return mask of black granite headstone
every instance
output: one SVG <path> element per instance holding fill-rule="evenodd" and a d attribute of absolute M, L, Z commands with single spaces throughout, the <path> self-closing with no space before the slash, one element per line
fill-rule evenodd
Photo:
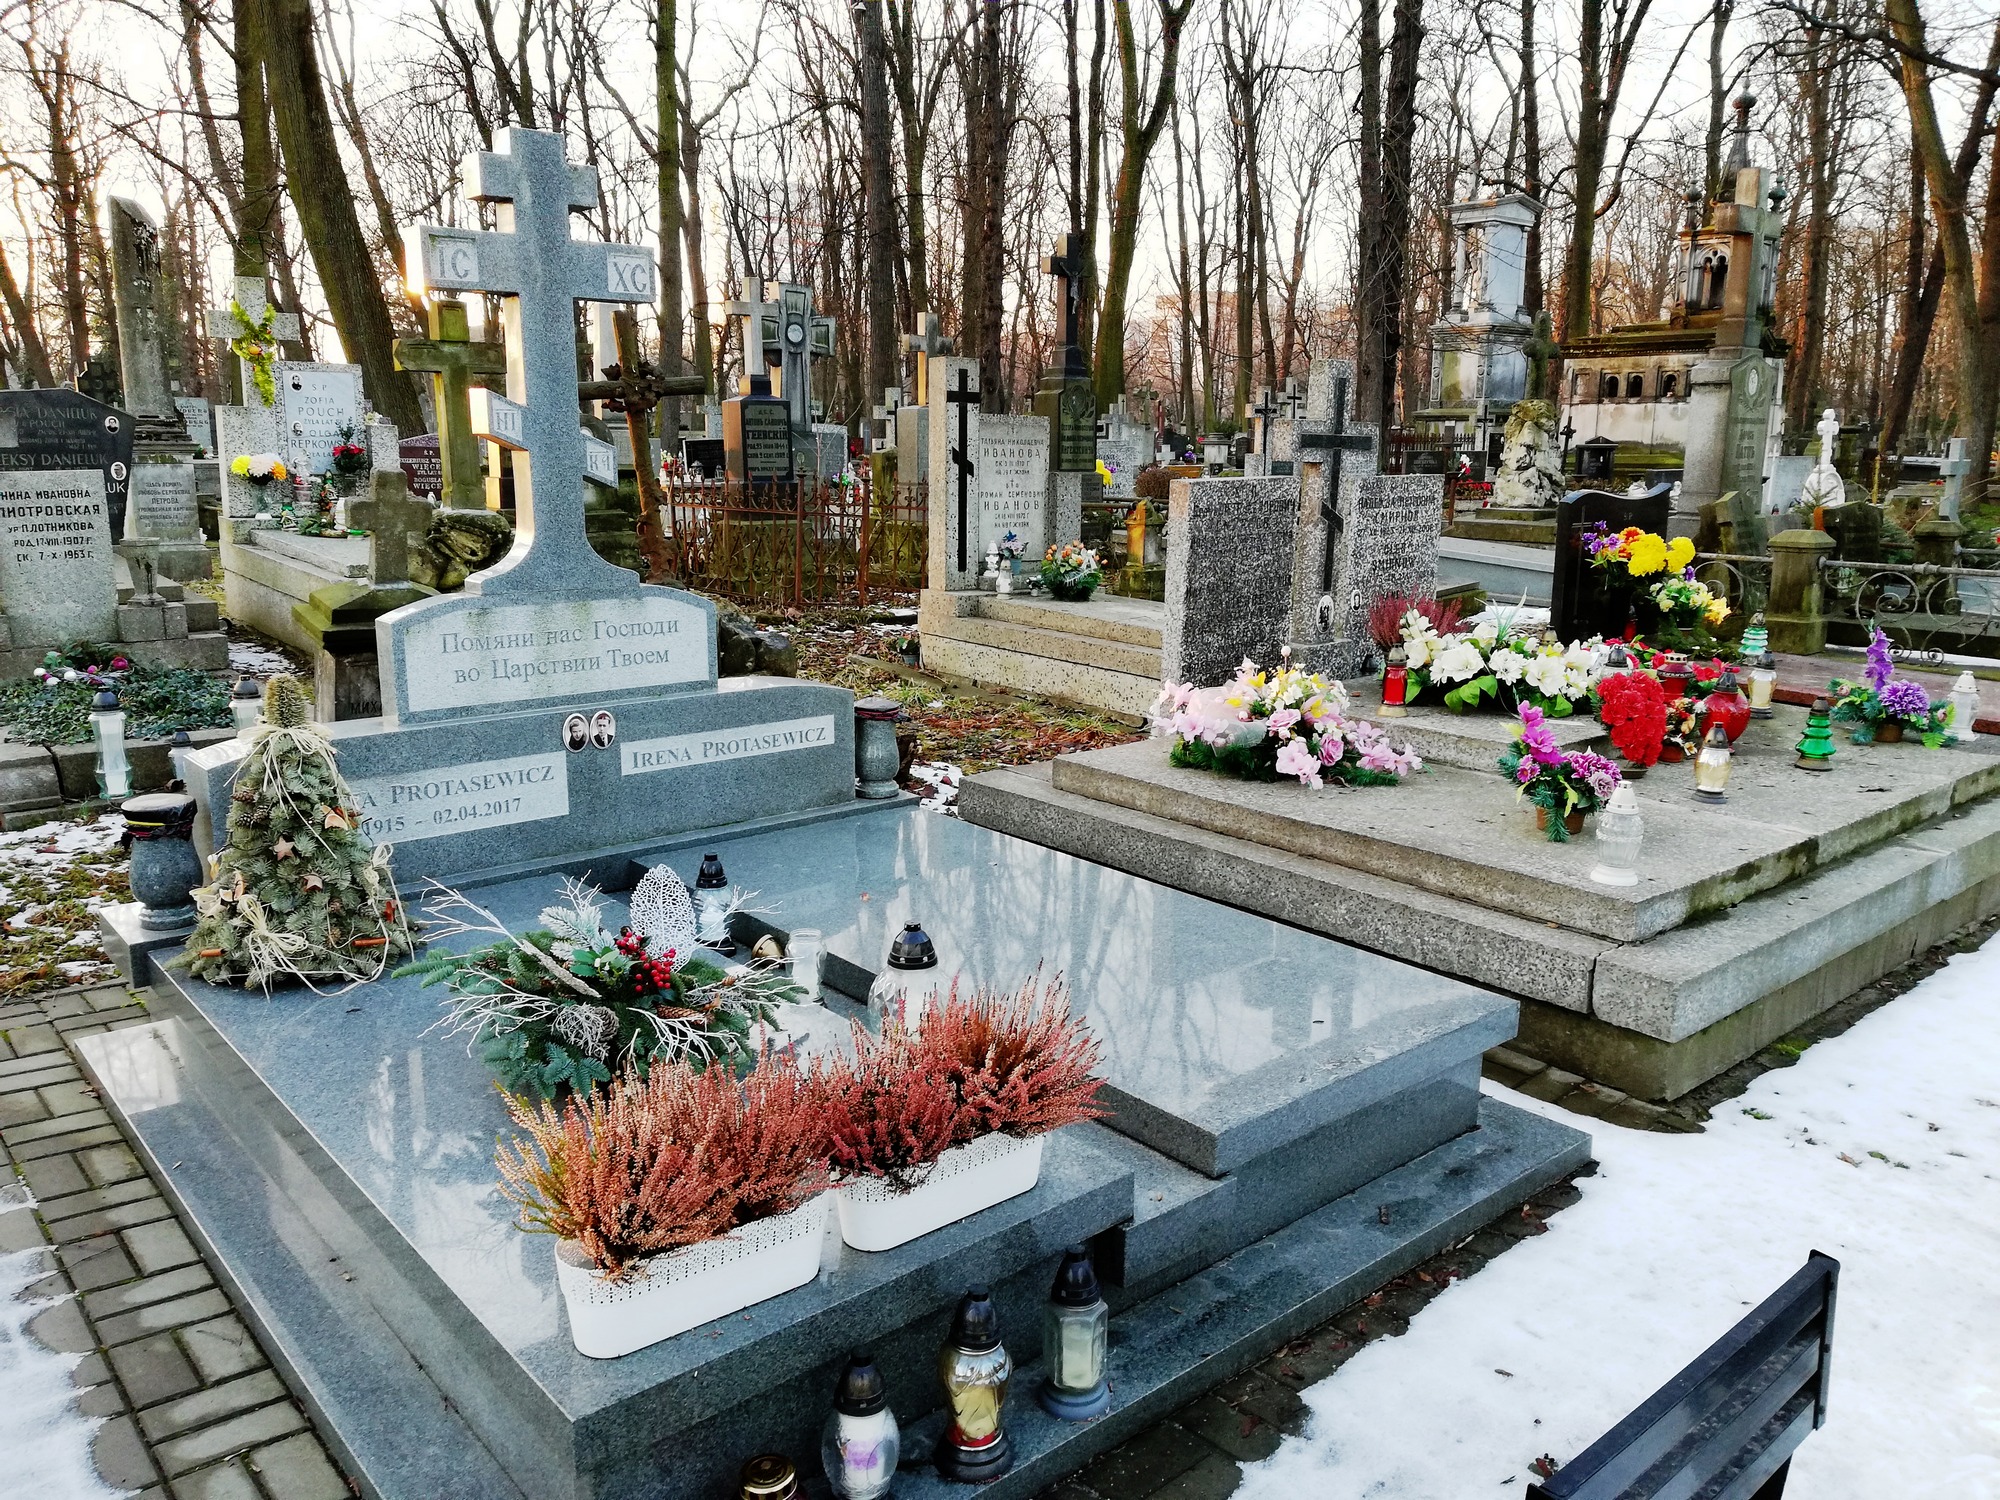
<path fill-rule="evenodd" d="M 1604 437 L 1595 437 L 1577 446 L 1576 478 L 1581 482 L 1586 481 L 1604 485 L 1611 481 L 1618 444 Z"/>
<path fill-rule="evenodd" d="M 794 471 L 794 453 L 788 404 L 782 399 L 752 390 L 723 402 L 725 456 L 729 477 L 738 481 L 792 478 Z M 763 377 L 752 377 L 753 384 L 763 382 Z"/>
<path fill-rule="evenodd" d="M 691 473 L 697 465 L 704 478 L 714 479 L 722 477 L 725 460 L 725 440 L 718 437 L 683 438 L 681 445 L 682 461 Z"/>
<path fill-rule="evenodd" d="M 422 434 L 399 441 L 399 464 L 407 480 L 409 493 L 414 496 L 423 496 L 436 500 L 442 495 L 444 486 L 442 454 L 438 434 Z"/>
<path fill-rule="evenodd" d="M 122 538 L 133 449 L 134 421 L 129 414 L 70 389 L 0 390 L 0 467 L 23 471 L 102 470 L 111 537 Z"/>
<path fill-rule="evenodd" d="M 1610 572 L 1593 566 L 1582 544 L 1600 521 L 1613 533 L 1633 526 L 1665 536 L 1669 520 L 1671 486 L 1658 486 L 1637 497 L 1583 489 L 1566 495 L 1557 507 L 1555 564 L 1552 588 L 1552 629 L 1563 643 L 1599 636 L 1622 636 L 1631 618 L 1631 587 L 1615 586 Z"/>

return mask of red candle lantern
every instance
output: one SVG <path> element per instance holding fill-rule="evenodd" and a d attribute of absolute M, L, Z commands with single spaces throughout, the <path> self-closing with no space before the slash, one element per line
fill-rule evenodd
<path fill-rule="evenodd" d="M 1701 720 L 1702 732 L 1705 738 L 1711 726 L 1720 726 L 1732 746 L 1752 719 L 1752 707 L 1748 698 L 1742 691 L 1736 667 L 1728 666 L 1724 670 L 1719 683 L 1704 699 Z"/>
<path fill-rule="evenodd" d="M 1384 675 L 1379 718 L 1407 717 L 1408 674 L 1405 651 L 1400 646 L 1389 651 Z"/>

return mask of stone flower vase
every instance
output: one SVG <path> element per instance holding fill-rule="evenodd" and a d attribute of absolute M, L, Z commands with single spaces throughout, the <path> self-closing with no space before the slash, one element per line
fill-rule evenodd
<path fill-rule="evenodd" d="M 1581 811 L 1572 811 L 1564 816 L 1563 826 L 1572 837 L 1580 835 L 1583 831 L 1587 815 Z M 1550 814 L 1549 809 L 1536 805 L 1536 824 L 1538 832 L 1547 833 Z"/>
<path fill-rule="evenodd" d="M 124 800 L 120 805 L 131 855 L 129 882 L 133 893 L 142 902 L 141 926 L 152 931 L 171 931 L 193 924 L 196 913 L 189 893 L 204 880 L 201 860 L 190 840 L 197 807 L 194 797 L 181 793 L 148 793 Z"/>

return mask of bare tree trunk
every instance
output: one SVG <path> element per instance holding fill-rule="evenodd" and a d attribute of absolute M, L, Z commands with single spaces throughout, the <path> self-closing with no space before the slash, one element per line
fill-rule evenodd
<path fill-rule="evenodd" d="M 896 313 L 897 220 L 890 135 L 887 51 L 879 0 L 859 0 L 852 9 L 859 41 L 862 167 L 866 204 L 866 305 L 868 328 L 864 412 L 888 385 L 900 382 L 900 351 Z"/>
<path fill-rule="evenodd" d="M 1519 99 L 1522 134 L 1522 191 L 1539 203 L 1543 192 L 1542 161 L 1537 73 L 1536 16 L 1534 0 L 1521 0 L 1519 61 L 1520 65 Z M 1545 300 L 1542 223 L 1539 213 L 1528 231 L 1525 249 L 1524 305 L 1531 312 L 1541 311 Z"/>
<path fill-rule="evenodd" d="M 1410 169 L 1416 120 L 1415 107 L 1418 56 L 1422 37 L 1421 0 L 1395 0 L 1386 74 L 1379 28 L 1380 0 L 1363 0 L 1360 10 L 1361 153 L 1361 184 L 1357 303 L 1357 353 L 1354 404 L 1357 417 L 1386 429 L 1393 424 L 1400 351 L 1410 213 Z"/>
<path fill-rule="evenodd" d="M 685 372 L 686 336 L 682 245 L 686 227 L 680 181 L 681 147 L 678 57 L 678 17 L 676 0 L 656 0 L 654 20 L 655 136 L 653 162 L 659 217 L 660 302 L 659 307 L 660 369 L 669 376 Z M 656 419 L 664 456 L 673 457 L 681 425 L 681 397 L 670 394 L 659 406 Z M 706 321 L 697 304 L 697 318 Z"/>
<path fill-rule="evenodd" d="M 1573 170 L 1574 205 L 1564 275 L 1564 298 L 1557 336 L 1564 341 L 1584 336 L 1590 330 L 1596 225 L 1611 127 L 1634 48 L 1652 0 L 1611 0 L 1610 31 L 1606 34 L 1607 0 L 1581 0 L 1577 47 L 1579 62 L 1579 104 Z"/>
<path fill-rule="evenodd" d="M 963 220 L 963 285 L 961 354 L 980 360 L 983 410 L 1005 411 L 1008 402 L 1001 357 L 1001 338 L 1005 318 L 1004 291 L 1005 260 L 1004 207 L 1009 119 L 1006 82 L 1003 76 L 1002 28 L 1008 16 L 1005 6 L 984 3 L 973 26 L 972 46 L 962 68 L 962 87 L 967 115 L 967 150 Z"/>
<path fill-rule="evenodd" d="M 310 0 L 264 0 L 267 24 L 264 61 L 276 130 L 288 171 L 290 192 L 325 295 L 349 356 L 362 367 L 364 385 L 375 404 L 403 433 L 423 431 L 422 411 L 411 377 L 396 369 L 392 349 L 394 335 L 379 278 L 355 212 L 318 63 Z"/>
<path fill-rule="evenodd" d="M 1708 66 L 1709 76 L 1709 112 L 1704 138 L 1704 182 L 1702 210 L 1705 219 L 1708 207 L 1716 201 L 1721 187 L 1723 147 L 1728 113 L 1729 80 L 1724 69 L 1724 49 L 1728 26 L 1732 17 L 1734 0 L 1716 0 L 1711 10 Z"/>
<path fill-rule="evenodd" d="M 1194 367 L 1194 341 L 1196 333 L 1192 302 L 1195 293 L 1191 269 L 1187 218 L 1185 160 L 1180 127 L 1180 107 L 1177 99 L 1171 111 L 1175 172 L 1175 201 L 1178 257 L 1177 276 L 1181 341 L 1179 368 L 1179 381 L 1183 425 L 1192 426 Z"/>
<path fill-rule="evenodd" d="M 0 302 L 4 302 L 7 319 L 18 335 L 20 357 L 26 377 L 35 387 L 52 388 L 58 384 L 32 309 L 23 294 L 6 254 L 4 240 L 0 238 Z"/>
<path fill-rule="evenodd" d="M 1832 123 L 1836 41 L 1819 24 L 1819 0 L 1814 1 L 1814 20 L 1806 23 L 1798 85 L 1803 92 L 1808 146 L 1806 220 L 1793 339 L 1794 365 L 1787 393 L 1787 425 L 1794 434 L 1806 431 L 1821 403 L 1821 370 L 1834 225 L 1832 211 L 1834 161 L 1839 157 L 1841 143 Z M 1827 0 L 1827 19 L 1837 19 L 1837 5 Z"/>

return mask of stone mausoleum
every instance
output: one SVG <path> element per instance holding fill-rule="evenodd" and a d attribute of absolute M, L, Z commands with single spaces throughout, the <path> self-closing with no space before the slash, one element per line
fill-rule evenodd
<path fill-rule="evenodd" d="M 1455 300 L 1431 329 L 1432 377 L 1429 408 L 1416 414 L 1416 420 L 1472 453 L 1489 453 L 1497 461 L 1499 441 L 1512 406 L 1528 393 L 1529 358 L 1524 346 L 1532 334 L 1533 312 L 1525 305 L 1528 240 L 1541 212 L 1541 204 L 1521 192 L 1454 203 L 1449 210 L 1455 241 L 1453 277 Z"/>

